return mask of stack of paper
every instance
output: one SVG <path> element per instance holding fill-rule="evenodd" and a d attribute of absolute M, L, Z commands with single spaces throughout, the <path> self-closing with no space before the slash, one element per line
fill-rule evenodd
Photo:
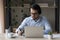
<path fill-rule="evenodd" d="M 60 34 L 53 34 L 53 36 L 52 34 L 53 38 L 60 38 Z M 43 38 L 48 38 L 48 34 L 43 36 L 45 37 Z"/>

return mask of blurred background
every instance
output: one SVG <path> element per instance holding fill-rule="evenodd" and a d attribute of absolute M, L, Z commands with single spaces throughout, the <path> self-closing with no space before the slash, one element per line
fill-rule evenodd
<path fill-rule="evenodd" d="M 24 18 L 28 17 L 29 15 L 30 17 L 30 7 L 33 3 L 37 3 L 39 6 L 40 4 L 40 6 L 42 10 L 42 16 L 45 16 L 49 21 L 51 25 L 53 32 L 60 32 L 60 20 L 59 22 L 60 18 L 60 4 L 59 6 L 60 0 L 0 0 L 0 30 L 2 33 L 6 30 L 5 29 L 11 28 L 11 30 L 15 31 L 18 26 L 20 25 Z"/>

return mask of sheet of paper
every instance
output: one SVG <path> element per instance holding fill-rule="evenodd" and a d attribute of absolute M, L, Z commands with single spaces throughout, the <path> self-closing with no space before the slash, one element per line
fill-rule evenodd
<path fill-rule="evenodd" d="M 53 38 L 60 38 L 60 34 L 52 34 Z M 48 34 L 43 36 L 45 37 L 43 38 L 48 38 Z"/>

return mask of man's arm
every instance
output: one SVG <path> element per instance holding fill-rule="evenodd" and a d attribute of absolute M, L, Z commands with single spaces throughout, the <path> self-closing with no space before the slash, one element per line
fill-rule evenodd
<path fill-rule="evenodd" d="M 24 31 L 24 27 L 27 26 L 27 19 L 26 17 L 18 28 L 17 27 L 16 33 L 20 35 L 22 35 L 22 34 Z"/>
<path fill-rule="evenodd" d="M 45 32 L 44 30 L 45 34 L 49 34 L 47 33 L 52 32 L 51 26 L 46 18 L 45 23 Z"/>

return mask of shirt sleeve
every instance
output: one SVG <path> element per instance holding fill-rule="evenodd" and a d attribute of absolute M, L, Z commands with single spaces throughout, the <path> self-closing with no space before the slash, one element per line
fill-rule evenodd
<path fill-rule="evenodd" d="M 49 33 L 47 32 L 52 32 L 51 26 L 47 19 L 45 19 L 45 29 L 44 33 L 47 34 Z"/>
<path fill-rule="evenodd" d="M 24 29 L 25 26 L 27 26 L 27 18 L 25 18 L 21 24 L 16 30 L 16 32 L 17 32 Z"/>

